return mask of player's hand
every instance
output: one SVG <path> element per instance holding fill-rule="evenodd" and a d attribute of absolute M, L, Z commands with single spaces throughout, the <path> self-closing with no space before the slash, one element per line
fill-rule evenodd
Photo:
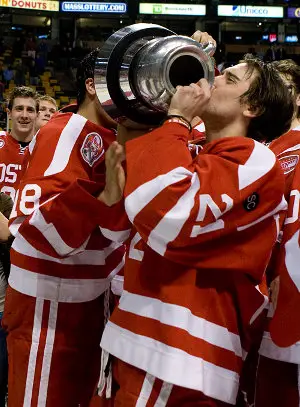
<path fill-rule="evenodd" d="M 121 163 L 125 160 L 125 152 L 123 147 L 117 142 L 113 142 L 110 146 L 106 152 L 105 156 L 106 174 L 106 184 L 104 189 L 97 198 L 108 206 L 112 206 L 118 202 L 122 199 L 125 185 L 125 173 Z"/>
<path fill-rule="evenodd" d="M 215 39 L 210 35 L 206 32 L 203 32 L 199 30 L 198 30 L 190 37 L 199 43 L 204 45 L 208 43 L 212 43 L 214 45 L 215 49 L 217 45 Z M 212 52 L 211 51 L 210 56 L 213 56 L 214 52 Z"/>
<path fill-rule="evenodd" d="M 201 117 L 203 111 L 211 96 L 210 86 L 206 79 L 202 79 L 196 84 L 192 84 L 188 86 L 177 86 L 176 92 L 172 98 L 171 101 L 168 113 L 168 115 L 176 115 L 183 116 L 188 122 L 192 121 L 194 117 L 198 116 Z"/>

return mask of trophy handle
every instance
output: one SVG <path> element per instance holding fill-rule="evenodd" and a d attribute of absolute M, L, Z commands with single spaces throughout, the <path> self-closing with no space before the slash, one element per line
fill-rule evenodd
<path fill-rule="evenodd" d="M 208 44 L 203 44 L 203 50 L 207 55 L 212 56 L 214 53 L 216 49 L 216 46 L 211 42 L 206 43 Z"/>

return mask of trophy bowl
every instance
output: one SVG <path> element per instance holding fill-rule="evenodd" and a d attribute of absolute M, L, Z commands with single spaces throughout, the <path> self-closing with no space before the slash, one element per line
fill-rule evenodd
<path fill-rule="evenodd" d="M 94 78 L 97 97 L 108 114 L 113 118 L 124 116 L 136 122 L 151 125 L 157 125 L 163 120 L 167 113 L 170 101 L 176 90 L 176 86 L 181 85 L 183 86 L 198 82 L 201 78 L 206 78 L 212 86 L 214 79 L 214 65 L 210 55 L 215 49 L 214 45 L 210 43 L 203 45 L 188 37 L 177 35 L 173 32 L 159 25 L 139 23 L 123 28 L 112 34 L 99 50 L 95 65 L 95 73 Z"/>

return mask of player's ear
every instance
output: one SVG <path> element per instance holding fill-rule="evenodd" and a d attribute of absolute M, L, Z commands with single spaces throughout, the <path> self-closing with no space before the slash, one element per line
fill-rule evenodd
<path fill-rule="evenodd" d="M 85 82 L 87 94 L 88 92 L 91 95 L 95 95 L 96 92 L 95 89 L 94 79 L 92 78 L 87 78 Z"/>
<path fill-rule="evenodd" d="M 300 94 L 298 94 L 296 98 L 296 104 L 299 109 L 300 106 Z"/>
<path fill-rule="evenodd" d="M 247 108 L 243 110 L 243 116 L 251 119 L 258 116 L 258 112 L 256 108 L 256 110 L 249 107 L 245 107 Z"/>

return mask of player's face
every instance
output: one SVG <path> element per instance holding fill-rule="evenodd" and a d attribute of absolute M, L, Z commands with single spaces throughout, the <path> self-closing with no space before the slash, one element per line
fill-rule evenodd
<path fill-rule="evenodd" d="M 12 121 L 12 133 L 16 132 L 23 134 L 28 134 L 28 135 L 34 131 L 35 122 L 37 115 L 36 106 L 36 102 L 33 98 L 29 97 L 18 97 L 14 99 L 12 108 L 9 114 Z"/>
<path fill-rule="evenodd" d="M 43 100 L 39 102 L 39 109 L 36 121 L 36 129 L 38 129 L 44 126 L 51 118 L 56 112 L 57 111 L 56 106 L 52 103 L 49 101 Z"/>
<path fill-rule="evenodd" d="M 229 121 L 242 115 L 245 110 L 245 106 L 241 104 L 240 98 L 249 88 L 256 74 L 255 70 L 250 76 L 247 68 L 248 68 L 246 63 L 242 63 L 226 69 L 225 69 L 221 75 L 216 77 L 213 85 L 210 99 L 205 110 L 205 114 L 213 115 L 217 117 L 224 118 Z"/>

